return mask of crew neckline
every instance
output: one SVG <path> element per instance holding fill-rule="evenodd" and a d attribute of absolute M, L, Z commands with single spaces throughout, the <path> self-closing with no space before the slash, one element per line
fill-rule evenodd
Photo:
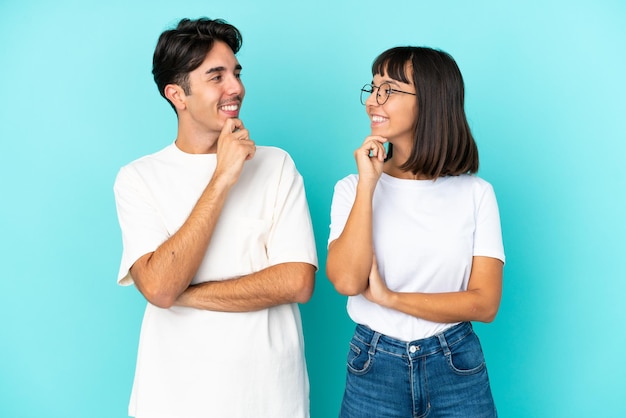
<path fill-rule="evenodd" d="M 432 179 L 427 179 L 423 180 L 417 179 L 403 179 L 395 177 L 383 172 L 380 178 L 381 181 L 395 187 L 410 188 L 412 189 L 417 188 L 429 188 L 436 187 L 446 182 L 451 177 L 449 176 L 440 177 L 434 180 Z"/>
<path fill-rule="evenodd" d="M 169 145 L 170 152 L 179 158 L 190 160 L 196 160 L 203 159 L 201 160 L 210 159 L 216 159 L 217 153 L 206 153 L 198 154 L 188 153 L 182 150 L 178 147 L 174 141 Z"/>

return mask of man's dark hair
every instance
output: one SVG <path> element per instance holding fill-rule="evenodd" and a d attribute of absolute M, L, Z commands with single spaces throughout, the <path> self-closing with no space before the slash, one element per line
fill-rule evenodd
<path fill-rule="evenodd" d="M 466 118 L 464 107 L 464 82 L 460 71 L 454 59 L 446 52 L 425 47 L 404 46 L 390 49 L 378 56 L 372 66 L 372 74 L 386 75 L 391 78 L 408 84 L 412 80 L 416 90 L 417 116 L 414 128 L 414 139 L 412 151 L 407 161 L 399 168 L 417 174 L 423 174 L 433 179 L 443 176 L 477 172 L 479 165 L 478 150 Z M 392 154 L 392 147 L 390 143 L 388 156 Z"/>
<path fill-rule="evenodd" d="M 242 36 L 238 29 L 221 19 L 200 18 L 196 20 L 185 19 L 180 20 L 175 29 L 166 30 L 160 35 L 154 52 L 152 73 L 160 93 L 166 99 L 164 91 L 167 84 L 176 84 L 182 87 L 186 94 L 190 94 L 188 74 L 199 67 L 204 60 L 216 41 L 221 41 L 227 44 L 236 55 L 242 44 Z"/>

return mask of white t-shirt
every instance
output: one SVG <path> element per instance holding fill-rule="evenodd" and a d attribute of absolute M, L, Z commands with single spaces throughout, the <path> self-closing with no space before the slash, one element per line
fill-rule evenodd
<path fill-rule="evenodd" d="M 286 304 L 254 312 L 236 313 L 213 312 L 182 307 L 162 309 L 148 303 L 142 325 L 134 384 L 128 414 L 139 418 L 252 417 L 309 417 L 309 390 L 299 309 L 297 304 Z M 245 162 L 239 181 L 230 191 L 204 259 L 192 283 L 221 280 L 256 272 L 269 266 L 287 262 L 304 262 L 317 266 L 317 257 L 311 222 L 302 179 L 289 155 L 278 148 L 258 146 L 254 159 Z M 158 152 L 135 161 L 120 170 L 114 188 L 124 247 L 118 281 L 122 285 L 132 284 L 129 269 L 140 256 L 153 251 L 182 225 L 208 183 L 216 166 L 216 154 L 185 154 L 173 144 Z"/>
<path fill-rule="evenodd" d="M 497 202 L 491 185 L 478 177 L 467 175 L 442 177 L 436 180 L 414 180 L 398 179 L 383 173 L 376 187 L 373 198 L 373 244 L 381 276 L 391 290 L 402 292 L 420 292 L 433 293 L 467 290 L 473 256 L 489 256 L 505 261 Z M 455 324 L 435 323 L 380 306 L 359 295 L 348 298 L 348 313 L 353 320 L 383 334 L 405 341 L 411 341 L 432 336 Z M 336 183 L 332 204 L 329 243 L 338 238 L 342 232 L 355 199 L 358 175 L 350 175 Z"/>

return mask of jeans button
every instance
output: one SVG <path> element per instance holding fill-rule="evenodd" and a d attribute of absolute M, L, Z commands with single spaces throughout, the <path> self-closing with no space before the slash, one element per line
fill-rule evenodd
<path fill-rule="evenodd" d="M 420 348 L 419 346 L 411 345 L 409 348 L 410 353 L 412 354 L 418 351 Z"/>

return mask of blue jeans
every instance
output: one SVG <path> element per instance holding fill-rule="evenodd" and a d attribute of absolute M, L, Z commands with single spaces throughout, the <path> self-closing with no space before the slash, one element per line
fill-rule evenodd
<path fill-rule="evenodd" d="M 496 417 L 497 413 L 491 391 L 484 357 L 479 340 L 470 323 L 466 322 L 454 326 L 442 333 L 426 339 L 406 342 L 387 337 L 362 325 L 357 326 L 351 342 L 348 357 L 346 385 L 340 413 L 340 418 L 429 417 L 460 417 L 465 418 Z"/>

